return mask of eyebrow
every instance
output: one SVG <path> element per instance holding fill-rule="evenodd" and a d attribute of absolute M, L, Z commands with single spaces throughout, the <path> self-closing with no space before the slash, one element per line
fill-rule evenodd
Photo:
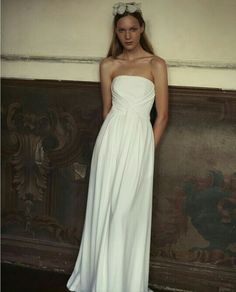
<path fill-rule="evenodd" d="M 132 26 L 126 29 L 128 29 L 139 28 L 135 25 L 133 26 Z M 117 26 L 118 29 L 123 29 L 126 30 L 124 29 L 126 28 L 122 27 Z"/>

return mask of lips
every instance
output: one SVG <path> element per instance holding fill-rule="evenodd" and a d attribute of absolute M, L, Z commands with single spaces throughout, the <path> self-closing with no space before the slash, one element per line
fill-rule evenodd
<path fill-rule="evenodd" d="M 133 44 L 133 42 L 125 42 L 125 46 L 126 44 L 128 46 Z"/>

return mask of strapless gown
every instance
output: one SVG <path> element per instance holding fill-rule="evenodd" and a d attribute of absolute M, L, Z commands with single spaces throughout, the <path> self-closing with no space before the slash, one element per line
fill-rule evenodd
<path fill-rule="evenodd" d="M 154 153 L 155 149 L 153 132 L 150 120 L 150 112 L 154 102 L 155 91 L 153 82 L 141 76 L 120 75 L 113 79 L 111 88 L 112 92 L 112 106 L 101 127 L 97 137 L 92 156 L 85 221 L 80 248 L 74 270 L 67 283 L 67 287 L 70 291 L 83 292 L 144 292 L 153 291 L 148 288 L 151 227 L 154 160 Z"/>

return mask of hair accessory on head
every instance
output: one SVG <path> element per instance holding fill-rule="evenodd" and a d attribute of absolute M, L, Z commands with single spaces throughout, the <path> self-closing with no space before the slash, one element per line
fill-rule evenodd
<path fill-rule="evenodd" d="M 113 10 L 113 14 L 114 16 L 118 14 L 121 15 L 125 13 L 126 12 L 133 13 L 137 11 L 141 13 L 141 3 L 129 2 L 130 3 L 119 2 L 115 4 L 114 3 Z"/>

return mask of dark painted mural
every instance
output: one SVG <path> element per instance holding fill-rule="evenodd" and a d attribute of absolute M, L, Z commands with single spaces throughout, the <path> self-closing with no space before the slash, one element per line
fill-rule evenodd
<path fill-rule="evenodd" d="M 2 164 L 3 168 L 2 177 L 3 184 L 2 188 L 3 196 L 2 206 L 3 210 L 3 222 L 2 230 L 3 234 L 12 234 L 30 238 L 69 243 L 78 245 L 83 224 L 82 219 L 78 220 L 78 216 L 84 217 L 86 202 L 86 194 L 89 172 L 89 168 L 94 139 L 101 123 L 99 112 L 100 101 L 96 98 L 91 98 L 94 100 L 87 101 L 88 96 L 79 102 L 78 97 L 81 93 L 74 84 L 60 88 L 56 91 L 51 88 L 32 87 L 26 88 L 20 84 L 16 93 L 14 87 L 9 87 L 6 94 L 3 90 L 2 119 L 2 145 L 3 157 Z M 94 102 L 89 108 L 89 103 Z M 65 97 L 69 94 L 70 98 Z"/>
<path fill-rule="evenodd" d="M 235 173 L 225 178 L 221 171 L 210 171 L 209 176 L 203 180 L 199 179 L 189 181 L 185 184 L 184 191 L 186 195 L 185 202 L 185 212 L 190 218 L 192 224 L 203 238 L 210 243 L 204 248 L 196 246 L 191 249 L 195 256 L 195 259 L 202 262 L 210 262 L 218 264 L 235 265 L 236 263 L 236 252 L 234 252 L 230 249 L 230 245 L 236 243 L 236 173 Z"/>
<path fill-rule="evenodd" d="M 2 87 L 2 260 L 38 268 L 61 271 L 70 273 L 77 255 L 84 223 L 91 156 L 95 140 L 101 124 L 101 100 L 99 84 L 88 82 L 72 82 L 12 80 L 3 80 Z M 170 87 L 170 118 L 167 130 L 159 147 L 156 151 L 155 164 L 150 265 L 150 286 L 160 285 L 200 292 L 236 291 L 236 154 L 236 99 L 235 92 L 210 89 Z"/>
<path fill-rule="evenodd" d="M 236 173 L 225 177 L 220 171 L 209 171 L 208 175 L 204 178 L 199 178 L 193 177 L 188 179 L 183 183 L 183 187 L 178 190 L 173 198 L 167 199 L 169 206 L 173 211 L 168 215 L 167 222 L 159 226 L 160 229 L 158 234 L 161 235 L 157 240 L 158 245 L 157 256 L 178 260 L 183 260 L 193 262 L 211 263 L 218 265 L 223 265 L 235 268 L 236 262 Z M 184 250 L 180 247 L 181 242 L 188 241 L 188 235 L 190 245 Z M 163 217 L 159 221 L 163 221 Z"/>
<path fill-rule="evenodd" d="M 176 93 L 171 105 L 171 113 L 168 128 L 156 156 L 152 223 L 154 227 L 152 231 L 151 252 L 151 280 L 159 277 L 159 283 L 163 284 L 172 283 L 172 286 L 189 290 L 196 286 L 196 291 L 218 291 L 222 281 L 218 275 L 223 275 L 222 269 L 231 275 L 225 280 L 230 285 L 222 286 L 222 291 L 234 291 L 236 287 L 236 159 L 235 151 L 236 147 L 236 123 L 235 100 L 220 99 L 206 94 L 205 98 L 201 95 L 197 98 L 191 94 L 187 98 L 182 91 L 181 97 Z M 192 285 L 183 280 L 183 273 L 187 278 L 191 278 Z M 233 285 L 231 279 L 235 279 Z"/>

